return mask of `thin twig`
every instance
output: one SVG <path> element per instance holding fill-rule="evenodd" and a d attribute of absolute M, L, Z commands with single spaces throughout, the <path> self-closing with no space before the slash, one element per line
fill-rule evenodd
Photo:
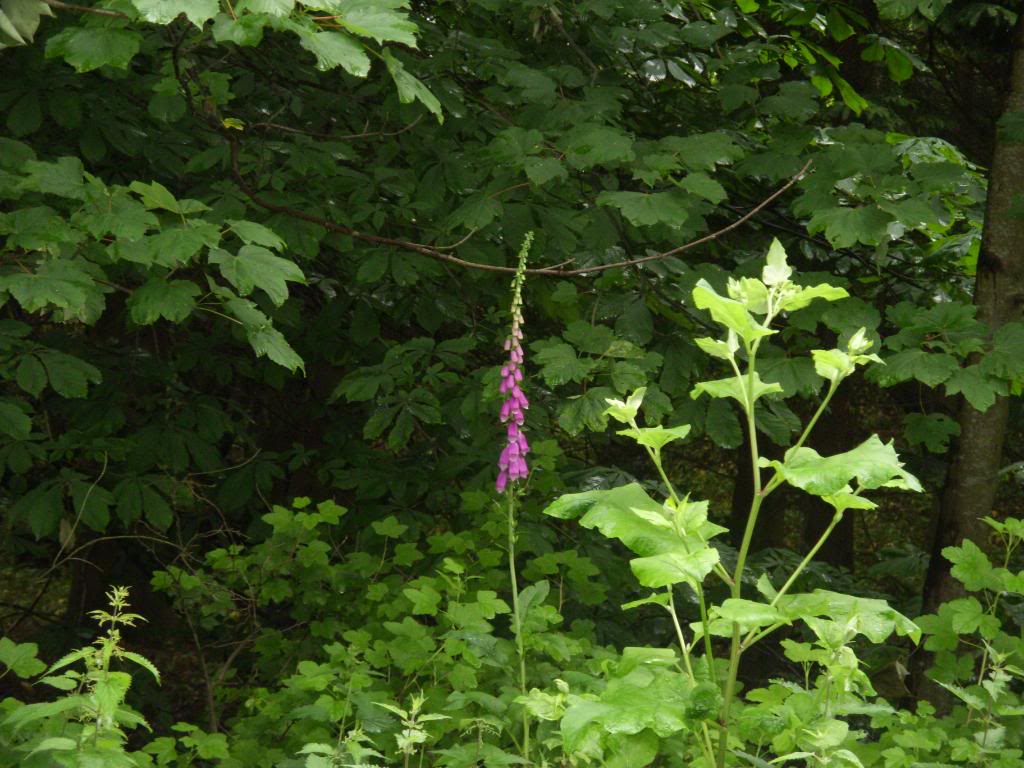
<path fill-rule="evenodd" d="M 347 141 L 380 137 L 391 137 L 400 135 L 412 129 L 422 121 L 423 116 L 419 115 L 414 121 L 403 127 L 394 131 L 365 131 L 358 134 L 338 135 L 329 133 L 310 131 L 272 122 L 262 122 L 248 125 L 247 130 L 276 130 L 308 136 L 323 140 L 336 140 Z"/>
<path fill-rule="evenodd" d="M 276 204 L 261 198 L 256 191 L 245 179 L 240 170 L 237 140 L 228 136 L 230 149 L 233 176 L 240 189 L 257 205 L 269 211 L 280 213 L 318 225 L 330 231 L 346 235 L 361 241 L 379 245 L 388 245 L 466 268 L 507 274 L 516 272 L 516 268 L 472 262 L 441 251 L 437 248 L 424 244 L 366 233 L 292 207 Z M 530 268 L 525 271 L 529 274 L 561 278 L 588 275 L 612 269 L 634 266 L 664 259 L 717 239 L 749 221 L 793 186 L 806 174 L 812 163 L 809 159 L 804 167 L 785 184 L 737 219 L 724 227 L 709 234 L 664 252 L 628 260 L 568 270 L 557 268 Z"/>
<path fill-rule="evenodd" d="M 128 15 L 118 11 L 66 3 L 59 0 L 42 0 L 46 5 L 54 9 L 85 13 L 109 17 L 131 19 Z"/>

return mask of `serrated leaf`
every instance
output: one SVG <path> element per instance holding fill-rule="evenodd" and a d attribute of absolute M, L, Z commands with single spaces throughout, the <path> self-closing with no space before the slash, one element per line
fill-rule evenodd
<path fill-rule="evenodd" d="M 51 387 L 55 392 L 63 397 L 72 398 L 84 398 L 88 393 L 88 384 L 93 383 L 100 383 L 102 379 L 100 372 L 96 367 L 80 359 L 55 350 L 44 350 L 37 353 L 46 370 L 47 376 Z"/>
<path fill-rule="evenodd" d="M 420 80 L 409 73 L 398 59 L 394 57 L 390 50 L 384 49 L 382 57 L 395 83 L 401 103 L 408 104 L 418 100 L 434 115 L 439 123 L 443 123 L 444 119 L 440 103 L 436 97 Z"/>
<path fill-rule="evenodd" d="M 247 245 L 252 244 L 269 248 L 279 251 L 285 250 L 286 244 L 274 231 L 261 224 L 246 220 L 227 219 L 226 223 L 237 236 Z"/>
<path fill-rule="evenodd" d="M 182 14 L 197 27 L 202 28 L 205 22 L 213 18 L 218 12 L 218 0 L 132 0 L 133 4 L 145 20 L 155 24 L 168 25 Z"/>
<path fill-rule="evenodd" d="M 549 385 L 556 386 L 573 381 L 582 382 L 587 378 L 595 366 L 596 362 L 588 358 L 580 358 L 571 346 L 562 342 L 557 342 L 543 346 L 532 358 L 540 368 L 539 376 Z"/>
<path fill-rule="evenodd" d="M 174 322 L 180 322 L 189 317 L 196 305 L 195 297 L 199 295 L 200 289 L 195 283 L 185 280 L 167 280 L 159 278 L 152 278 L 134 291 L 128 301 L 128 305 L 133 322 L 142 325 L 152 324 L 161 318 Z"/>
<path fill-rule="evenodd" d="M 61 57 L 80 73 L 88 72 L 104 66 L 125 69 L 140 48 L 141 36 L 134 31 L 104 27 L 88 27 L 70 26 L 46 40 L 45 58 Z"/>
<path fill-rule="evenodd" d="M 417 26 L 406 14 L 396 9 L 407 6 L 406 0 L 372 0 L 372 2 L 357 3 L 340 7 L 341 12 L 337 21 L 351 32 L 360 36 L 372 38 L 379 43 L 396 42 L 415 48 L 417 43 L 416 38 Z"/>
<path fill-rule="evenodd" d="M 744 303 L 731 298 L 720 296 L 706 280 L 700 279 L 692 293 L 696 308 L 708 310 L 714 320 L 734 332 L 748 344 L 776 332 L 764 327 L 753 318 Z"/>
<path fill-rule="evenodd" d="M 287 282 L 305 283 L 305 276 L 297 264 L 274 254 L 266 248 L 256 245 L 244 245 L 235 256 L 221 249 L 212 249 L 209 258 L 211 263 L 219 265 L 221 273 L 238 291 L 240 295 L 245 296 L 251 293 L 255 287 L 264 291 L 274 304 L 280 306 L 289 296 Z"/>
<path fill-rule="evenodd" d="M 599 206 L 611 206 L 617 208 L 628 221 L 635 226 L 648 226 L 662 224 L 675 228 L 682 226 L 687 220 L 689 216 L 686 204 L 686 197 L 674 191 L 649 193 L 622 191 L 620 192 L 603 192 L 598 195 L 596 201 Z"/>
<path fill-rule="evenodd" d="M 948 395 L 962 394 L 969 404 L 977 410 L 983 412 L 994 404 L 996 397 L 1007 394 L 1007 386 L 1004 381 L 987 377 L 980 366 L 975 364 L 962 368 L 958 367 L 946 381 L 944 386 Z"/>
<path fill-rule="evenodd" d="M 281 332 L 269 324 L 246 327 L 246 336 L 257 357 L 267 356 L 270 360 L 294 373 L 297 369 L 304 372 L 304 362 L 287 341 Z"/>
<path fill-rule="evenodd" d="M 38 659 L 38 646 L 34 643 L 16 643 L 8 637 L 0 637 L 0 664 L 12 671 L 14 675 L 23 678 L 33 677 L 41 673 L 46 669 L 46 665 Z"/>
<path fill-rule="evenodd" d="M 302 29 L 298 32 L 301 46 L 315 55 L 318 69 L 327 71 L 339 66 L 356 77 L 366 77 L 370 68 L 370 60 L 362 44 L 355 38 L 345 33 L 334 31 L 313 31 Z"/>
<path fill-rule="evenodd" d="M 664 446 L 675 440 L 684 438 L 689 434 L 691 427 L 686 424 L 668 428 L 660 426 L 641 428 L 631 428 L 618 431 L 619 435 L 630 437 L 643 446 L 649 447 L 656 451 L 660 451 Z"/>
<path fill-rule="evenodd" d="M 697 399 L 701 394 L 706 394 L 713 398 L 734 398 L 745 408 L 754 403 L 747 403 L 746 387 L 749 382 L 746 374 L 742 382 L 735 377 L 724 379 L 700 382 L 696 384 L 690 394 L 692 399 Z M 752 400 L 755 401 L 768 394 L 782 393 L 784 389 L 777 383 L 765 383 L 755 371 L 752 375 Z"/>
<path fill-rule="evenodd" d="M 883 444 L 876 434 L 850 451 L 825 458 L 810 448 L 804 447 L 787 451 L 784 462 L 762 460 L 762 466 L 773 466 L 788 483 L 818 496 L 827 496 L 843 492 L 852 480 L 856 479 L 861 489 L 868 490 L 886 486 L 900 487 L 909 490 L 922 491 L 919 481 L 902 467 L 892 443 Z"/>
<path fill-rule="evenodd" d="M 912 413 L 905 416 L 904 433 L 909 445 L 922 445 L 929 451 L 935 453 L 943 453 L 948 450 L 950 438 L 960 434 L 960 427 L 958 423 L 944 414 L 928 414 Z"/>

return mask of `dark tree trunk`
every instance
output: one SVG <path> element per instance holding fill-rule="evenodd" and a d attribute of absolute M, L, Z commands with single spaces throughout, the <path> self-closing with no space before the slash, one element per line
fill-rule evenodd
<path fill-rule="evenodd" d="M 923 607 L 926 612 L 934 611 L 939 604 L 961 594 L 958 585 L 950 576 L 948 564 L 940 553 L 944 547 L 959 544 L 966 536 L 983 545 L 987 529 L 978 519 L 990 513 L 996 495 L 1008 414 L 1008 400 L 999 397 L 993 406 L 982 414 L 964 401 L 959 412 L 960 437 L 955 446 L 942 497 L 923 595 Z M 1009 322 L 1020 319 L 1024 293 L 1024 220 L 1011 214 L 1012 198 L 1024 191 L 1024 145 L 997 136 L 991 169 L 984 231 L 977 271 L 974 299 L 978 316 L 993 332 Z M 1014 33 L 1015 44 L 1008 96 L 1003 114 L 1024 110 L 1024 20 L 1022 16 Z"/>

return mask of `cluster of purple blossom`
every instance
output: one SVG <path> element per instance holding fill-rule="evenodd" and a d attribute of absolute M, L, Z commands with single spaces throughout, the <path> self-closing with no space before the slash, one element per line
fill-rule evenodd
<path fill-rule="evenodd" d="M 523 350 L 521 345 L 522 333 L 516 321 L 513 325 L 513 333 L 505 343 L 505 349 L 509 351 L 509 360 L 501 371 L 502 379 L 500 390 L 506 397 L 501 409 L 500 416 L 502 422 L 506 424 L 507 442 L 499 457 L 499 472 L 496 484 L 497 491 L 501 492 L 506 489 L 508 482 L 527 477 L 528 469 L 525 457 L 530 449 L 527 439 L 521 428 L 525 418 L 524 411 L 529 407 L 529 403 L 520 386 L 523 376 L 520 366 L 523 360 Z"/>
<path fill-rule="evenodd" d="M 508 362 L 502 367 L 500 391 L 505 397 L 500 413 L 501 422 L 506 424 L 506 443 L 499 457 L 496 488 L 499 493 L 505 491 L 509 483 L 529 476 L 526 456 L 531 449 L 522 428 L 525 418 L 525 410 L 529 408 L 529 402 L 522 390 L 521 384 L 523 380 L 522 366 L 524 357 L 522 343 L 523 335 L 522 331 L 521 290 L 525 275 L 526 258 L 532 239 L 532 233 L 529 233 L 520 252 L 518 268 L 513 283 L 512 320 L 511 331 L 503 346 L 508 353 Z"/>

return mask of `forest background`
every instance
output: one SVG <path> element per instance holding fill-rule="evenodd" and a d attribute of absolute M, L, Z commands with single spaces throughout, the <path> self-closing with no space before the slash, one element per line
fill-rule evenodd
<path fill-rule="evenodd" d="M 697 382 L 721 375 L 696 342 L 716 326 L 691 297 L 701 279 L 725 294 L 727 278 L 758 277 L 773 238 L 785 247 L 800 284 L 832 283 L 850 296 L 795 312 L 761 348 L 758 375 L 784 393 L 757 406 L 762 455 L 781 462 L 825 394 L 809 350 L 846 346 L 862 327 L 883 363 L 857 370 L 831 400 L 808 444 L 823 455 L 842 452 L 878 433 L 924 486 L 918 495 L 882 489 L 874 508 L 849 510 L 802 574 L 800 584 L 885 599 L 933 637 L 921 646 L 902 638 L 863 651 L 859 667 L 882 697 L 912 709 L 926 699 L 958 723 L 912 747 L 895 741 L 856 754 L 862 765 L 1020 764 L 1019 679 L 1024 585 L 981 578 L 1007 523 L 1021 512 L 1024 347 L 1024 31 L 1016 4 L 944 0 L 766 1 L 556 0 L 222 0 L 4 0 L 0 5 L 0 236 L 0 457 L 3 541 L 0 558 L 0 688 L 8 715 L 50 696 L 22 680 L 92 638 L 112 585 L 124 585 L 106 627 L 119 628 L 125 600 L 149 621 L 110 639 L 160 668 L 163 684 L 138 677 L 115 694 L 111 754 L 92 764 L 60 738 L 85 707 L 80 699 L 0 726 L 0 765 L 119 765 L 347 765 L 415 759 L 433 765 L 672 765 L 673 738 L 648 721 L 565 744 L 571 695 L 603 690 L 611 660 L 625 647 L 674 643 L 673 623 L 654 608 L 620 609 L 642 595 L 618 547 L 541 513 L 560 495 L 652 480 L 648 466 L 609 429 L 608 403 L 643 387 L 646 424 L 691 425 L 689 435 L 665 449 L 665 472 L 730 532 L 715 541 L 722 562 L 734 561 L 755 491 L 743 414 L 726 400 L 690 397 Z M 524 594 L 508 592 L 506 513 L 493 486 L 502 438 L 500 382 L 516 253 L 532 232 L 523 294 L 531 476 L 519 486 L 515 549 Z M 750 589 L 762 573 L 779 584 L 834 520 L 831 506 L 786 488 L 766 500 L 751 546 Z M 757 766 L 788 750 L 809 764 L 844 765 L 835 749 L 923 730 L 925 720 L 879 721 L 826 747 L 768 747 L 762 757 L 739 749 L 728 759 Z M 993 655 L 1005 652 L 1006 681 L 987 709 L 981 758 L 952 746 L 981 705 L 953 692 L 957 674 L 983 682 Z M 744 663 L 740 679 L 752 687 L 806 665 L 772 644 Z M 941 653 L 972 659 L 951 677 L 927 672 Z M 535 755 L 514 736 L 522 709 L 537 727 Z M 535 657 L 527 687 L 513 673 L 515 653 Z M 694 593 L 678 590 L 686 622 L 701 619 Z M 532 622 L 516 631 L 507 614 L 515 596 Z M 156 736 L 134 731 L 133 710 L 144 712 Z M 956 634 L 989 633 L 957 651 Z M 1015 544 L 1001 565 L 1015 575 Z"/>

